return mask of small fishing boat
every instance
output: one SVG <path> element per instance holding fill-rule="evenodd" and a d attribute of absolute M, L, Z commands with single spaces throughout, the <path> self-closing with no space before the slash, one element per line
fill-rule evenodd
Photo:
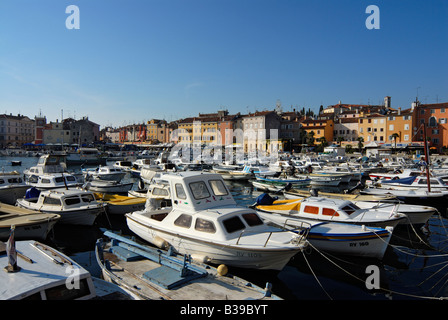
<path fill-rule="evenodd" d="M 21 174 L 15 170 L 11 172 L 0 172 L 0 202 L 13 205 L 15 204 L 17 199 L 25 196 L 26 191 L 29 187 L 22 178 Z"/>
<path fill-rule="evenodd" d="M 255 210 L 238 206 L 224 182 L 220 174 L 192 172 L 164 173 L 163 178 L 169 185 L 172 207 L 156 208 L 150 207 L 146 210 L 134 212 L 126 214 L 127 223 L 130 230 L 145 240 L 161 248 L 172 246 L 175 251 L 181 254 L 189 254 L 196 260 L 213 264 L 223 264 L 245 268 L 281 270 L 292 257 L 307 247 L 306 234 L 299 235 L 266 225 L 259 217 Z"/>
<path fill-rule="evenodd" d="M 357 201 L 382 202 L 398 202 L 398 200 L 395 196 L 391 195 L 366 195 L 360 194 L 342 193 L 338 193 L 326 192 L 318 191 L 318 195 L 327 198 L 333 198 L 347 200 L 354 202 Z M 298 197 L 302 197 L 317 196 L 316 190 L 302 189 L 295 188 L 285 189 L 283 193 L 286 199 L 297 199 Z"/>
<path fill-rule="evenodd" d="M 86 181 L 89 181 L 95 179 L 103 180 L 108 181 L 114 181 L 119 182 L 123 179 L 126 174 L 127 173 L 120 168 L 117 168 L 113 166 L 100 166 L 94 169 L 82 169 L 82 171 L 84 175 Z"/>
<path fill-rule="evenodd" d="M 118 160 L 120 161 L 116 161 L 113 165 L 113 167 L 120 169 L 121 169 L 126 172 L 127 171 L 131 170 L 133 168 L 133 164 L 132 161 L 124 160 Z"/>
<path fill-rule="evenodd" d="M 34 240 L 15 241 L 10 239 L 10 251 L 5 243 L 0 242 L 0 265 L 7 267 L 7 272 L 0 272 L 0 283 L 2 284 L 0 292 L 0 300 L 79 300 L 112 299 L 131 300 L 131 296 L 118 286 L 95 277 L 69 257 L 51 247 Z"/>
<path fill-rule="evenodd" d="M 98 202 L 92 192 L 78 189 L 61 189 L 44 190 L 40 191 L 35 189 L 30 191 L 29 196 L 17 200 L 17 205 L 20 207 L 41 212 L 57 214 L 61 216 L 59 223 L 63 224 L 92 225 L 96 219 L 98 215 L 104 212 L 106 204 Z"/>
<path fill-rule="evenodd" d="M 89 181 L 85 183 L 82 187 L 83 189 L 98 193 L 126 193 L 131 190 L 133 186 L 133 182 L 123 183 L 112 181 L 92 180 L 94 181 Z"/>
<path fill-rule="evenodd" d="M 394 196 L 398 199 L 403 201 L 407 203 L 418 203 L 430 205 L 436 203 L 445 203 L 448 199 L 448 190 L 444 190 L 438 189 L 429 191 L 424 188 L 418 188 L 398 189 L 391 186 L 387 188 L 383 186 L 382 188 L 376 187 L 370 187 L 360 190 L 360 193 L 364 195 L 389 195 Z"/>
<path fill-rule="evenodd" d="M 106 209 L 109 214 L 120 215 L 124 215 L 125 213 L 142 210 L 145 208 L 146 198 L 140 197 L 134 197 L 126 196 L 115 194 L 105 194 L 95 193 L 95 197 L 99 202 L 103 202 L 107 204 Z"/>
<path fill-rule="evenodd" d="M 257 211 L 292 215 L 302 219 L 313 221 L 326 222 L 332 221 L 360 225 L 385 228 L 389 226 L 394 227 L 408 218 L 405 215 L 397 212 L 397 205 L 390 210 L 375 208 L 362 209 L 352 202 L 347 200 L 323 198 L 324 197 L 312 197 L 284 200 L 275 200 L 267 194 L 263 194 L 258 197 L 254 207 Z"/>
<path fill-rule="evenodd" d="M 428 180 L 426 176 L 411 176 L 406 178 L 396 179 L 392 179 L 380 180 L 372 183 L 375 188 L 380 188 L 384 187 L 387 188 L 392 187 L 398 190 L 417 189 L 428 189 Z M 448 190 L 448 186 L 441 178 L 437 177 L 430 177 L 429 182 L 429 186 L 431 190 Z"/>
<path fill-rule="evenodd" d="M 24 239 L 45 240 L 48 234 L 61 217 L 57 214 L 39 212 L 7 204 L 0 203 L 0 239 L 4 240 L 8 238 L 10 234 L 11 227 L 15 225 L 15 239 Z"/>
<path fill-rule="evenodd" d="M 256 175 L 256 183 L 251 183 L 256 187 L 261 189 L 262 187 L 269 188 L 280 190 L 290 184 L 292 187 L 302 187 L 309 186 L 312 180 L 308 176 L 294 177 L 265 177 Z"/>
<path fill-rule="evenodd" d="M 66 159 L 66 165 L 83 165 L 85 164 L 90 165 L 106 165 L 106 158 L 102 157 L 98 149 L 94 148 L 88 148 L 82 147 L 74 151 L 67 152 Z"/>
<path fill-rule="evenodd" d="M 109 240 L 98 239 L 95 249 L 96 257 L 98 264 L 102 270 L 103 278 L 108 281 L 119 285 L 136 299 L 143 300 L 242 300 L 250 299 L 263 300 L 279 300 L 280 298 L 270 292 L 270 287 L 267 283 L 267 289 L 263 289 L 245 280 L 226 273 L 229 269 L 223 265 L 217 268 L 203 264 L 193 263 L 188 256 L 181 257 L 172 255 L 168 252 L 133 241 L 107 230 L 104 234 Z"/>
<path fill-rule="evenodd" d="M 237 169 L 224 167 L 225 166 L 214 166 L 211 172 L 214 173 L 220 174 L 223 178 L 225 180 L 247 180 L 251 179 L 254 175 L 253 173 L 248 170 Z"/>
<path fill-rule="evenodd" d="M 295 232 L 300 232 L 304 227 L 309 228 L 308 236 L 307 238 L 311 245 L 319 250 L 337 254 L 382 259 L 390 241 L 393 231 L 393 227 L 380 228 L 336 222 L 324 222 L 305 220 L 292 213 L 284 214 L 277 213 L 259 212 L 259 216 L 268 221 L 284 228 L 294 228 Z"/>

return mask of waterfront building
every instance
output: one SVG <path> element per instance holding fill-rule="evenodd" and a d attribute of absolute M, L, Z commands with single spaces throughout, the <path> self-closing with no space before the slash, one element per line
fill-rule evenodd
<path fill-rule="evenodd" d="M 283 151 L 283 144 L 279 132 L 281 122 L 281 118 L 278 112 L 274 111 L 256 111 L 253 113 L 249 113 L 242 116 L 242 124 L 244 133 L 243 148 L 244 152 L 248 153 L 252 153 L 259 151 L 270 153 L 274 152 L 274 150 Z"/>
<path fill-rule="evenodd" d="M 361 114 L 358 121 L 359 129 L 359 136 L 363 138 L 365 144 L 367 144 L 374 141 L 378 143 L 385 143 L 386 139 L 386 116 L 378 113 L 372 114 Z"/>
<path fill-rule="evenodd" d="M 146 125 L 146 142 L 150 144 L 164 143 L 169 142 L 169 130 L 167 121 L 163 120 L 155 119 L 151 119 L 153 120 L 148 121 Z"/>
<path fill-rule="evenodd" d="M 334 120 L 329 116 L 321 117 L 323 116 L 314 118 L 306 117 L 302 120 L 302 127 L 306 136 L 306 144 L 318 144 L 322 141 L 329 142 L 333 141 L 334 136 Z"/>
<path fill-rule="evenodd" d="M 414 132 L 415 136 L 418 141 L 423 141 L 424 137 L 422 127 L 423 122 L 426 128 L 426 134 L 431 151 L 436 152 L 441 152 L 448 148 L 448 102 L 432 104 L 420 104 L 418 101 L 412 105 L 415 107 L 415 113 Z"/>
<path fill-rule="evenodd" d="M 412 143 L 413 131 L 413 110 L 411 109 L 402 110 L 399 107 L 397 110 L 390 113 L 386 116 L 387 125 L 386 126 L 386 142 L 388 146 L 400 148 L 404 148 Z"/>
<path fill-rule="evenodd" d="M 5 114 L 0 114 L 0 148 L 13 147 L 20 147 L 26 143 L 32 143 L 34 140 L 34 120 L 33 120 L 26 116 L 19 114 L 16 116 L 10 113 L 9 115 Z"/>
<path fill-rule="evenodd" d="M 89 120 L 88 117 L 84 117 L 79 120 L 76 120 L 72 118 L 67 118 L 60 122 L 58 120 L 45 125 L 43 131 L 43 143 L 47 145 L 85 146 L 99 142 L 100 138 L 99 125 Z"/>

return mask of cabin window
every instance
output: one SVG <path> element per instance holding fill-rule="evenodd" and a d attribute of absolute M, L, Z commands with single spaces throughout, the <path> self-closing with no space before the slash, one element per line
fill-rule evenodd
<path fill-rule="evenodd" d="M 307 205 L 306 207 L 305 205 L 304 212 L 307 213 L 314 214 L 318 214 L 319 210 L 319 207 L 311 206 Z"/>
<path fill-rule="evenodd" d="M 177 198 L 182 199 L 186 199 L 186 195 L 183 187 L 181 184 L 175 184 L 176 194 Z"/>
<path fill-rule="evenodd" d="M 83 202 L 87 202 L 89 203 L 95 201 L 95 197 L 91 194 L 84 194 L 86 195 L 81 195 L 81 199 Z"/>
<path fill-rule="evenodd" d="M 48 184 L 50 184 L 51 181 L 48 179 L 42 178 L 41 181 L 41 183 Z"/>
<path fill-rule="evenodd" d="M 73 205 L 78 204 L 81 202 L 80 198 L 77 196 L 72 196 L 74 197 L 69 197 L 65 198 L 65 204 L 69 206 L 69 205 Z"/>
<path fill-rule="evenodd" d="M 6 182 L 2 179 L 0 179 L 0 184 L 4 184 Z"/>
<path fill-rule="evenodd" d="M 182 214 L 174 221 L 174 225 L 181 227 L 188 228 L 190 228 L 192 220 L 192 218 L 191 216 L 186 214 Z"/>
<path fill-rule="evenodd" d="M 223 219 L 223 224 L 225 228 L 228 233 L 232 233 L 239 230 L 242 230 L 246 227 L 238 216 L 234 216 L 234 217 L 224 220 Z"/>
<path fill-rule="evenodd" d="M 197 181 L 199 182 L 194 182 L 189 184 L 191 190 L 193 195 L 196 200 L 203 199 L 210 197 L 210 194 L 204 181 Z"/>
<path fill-rule="evenodd" d="M 216 196 L 221 196 L 229 194 L 224 184 L 221 180 L 210 180 L 209 182 L 213 192 Z"/>
<path fill-rule="evenodd" d="M 71 182 L 76 181 L 76 178 L 73 176 L 65 176 L 66 180 Z"/>
<path fill-rule="evenodd" d="M 263 222 L 260 218 L 256 213 L 247 213 L 242 215 L 247 224 L 252 227 L 253 226 L 262 225 L 263 223 Z"/>
<path fill-rule="evenodd" d="M 55 177 L 55 182 L 58 183 L 63 183 L 64 181 L 63 177 Z"/>
<path fill-rule="evenodd" d="M 216 229 L 213 223 L 213 222 L 203 219 L 199 218 L 197 220 L 196 218 L 195 229 L 195 230 L 203 232 L 211 233 L 215 233 L 216 231 Z"/>
<path fill-rule="evenodd" d="M 52 205 L 61 205 L 60 199 L 57 198 L 45 197 L 44 198 L 43 204 Z"/>
<path fill-rule="evenodd" d="M 154 195 L 167 196 L 169 195 L 167 190 L 162 188 L 159 188 L 155 187 L 154 189 L 153 187 L 152 194 Z"/>
<path fill-rule="evenodd" d="M 322 215 L 331 216 L 339 216 L 339 215 L 334 209 L 328 208 L 323 208 L 322 213 Z"/>

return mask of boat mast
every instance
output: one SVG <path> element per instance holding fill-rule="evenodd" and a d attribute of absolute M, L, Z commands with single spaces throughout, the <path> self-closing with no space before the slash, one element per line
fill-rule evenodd
<path fill-rule="evenodd" d="M 426 166 L 426 174 L 427 180 L 428 192 L 431 192 L 430 182 L 429 161 L 429 155 L 427 143 L 426 130 L 425 123 L 423 123 L 423 132 L 424 146 L 424 150 Z"/>

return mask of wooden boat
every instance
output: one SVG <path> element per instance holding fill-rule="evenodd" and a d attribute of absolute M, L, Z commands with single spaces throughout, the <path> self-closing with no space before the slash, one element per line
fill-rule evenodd
<path fill-rule="evenodd" d="M 221 266 L 217 268 L 208 265 L 193 263 L 187 256 L 183 257 L 174 256 L 165 251 L 136 242 L 107 230 L 104 235 L 112 240 L 110 241 L 98 240 L 95 249 L 96 257 L 98 264 L 101 268 L 104 279 L 108 281 L 119 285 L 137 299 L 144 300 L 238 300 L 254 299 L 261 300 L 276 300 L 281 299 L 267 289 L 263 289 L 245 280 L 226 273 L 226 266 Z"/>
<path fill-rule="evenodd" d="M 45 240 L 48 234 L 60 218 L 60 215 L 48 213 L 39 212 L 7 204 L 0 203 L 0 239 L 4 240 L 8 238 L 10 233 L 11 227 L 15 225 L 15 235 L 16 239 L 24 239 Z"/>
<path fill-rule="evenodd" d="M 25 196 L 26 191 L 29 187 L 22 178 L 21 174 L 15 170 L 11 172 L 0 172 L 0 202 L 13 205 L 15 204 L 17 199 Z"/>
<path fill-rule="evenodd" d="M 391 211 L 376 208 L 362 209 L 352 202 L 347 200 L 335 199 L 331 199 L 320 197 L 313 197 L 285 200 L 274 200 L 266 194 L 258 197 L 257 202 L 253 207 L 258 211 L 285 214 L 289 214 L 302 219 L 313 221 L 326 222 L 330 221 L 384 228 L 389 226 L 394 227 L 399 223 L 408 218 L 404 215 L 393 210 Z"/>
<path fill-rule="evenodd" d="M 124 215 L 125 213 L 142 210 L 145 208 L 146 198 L 138 197 L 132 197 L 115 194 L 105 194 L 95 193 L 95 197 L 98 201 L 103 202 L 108 205 L 106 207 L 107 212 L 111 214 Z"/>
<path fill-rule="evenodd" d="M 88 271 L 67 256 L 53 248 L 33 240 L 14 241 L 14 252 L 7 252 L 6 244 L 0 241 L 0 265 L 9 267 L 7 272 L 0 272 L 0 283 L 2 284 L 0 292 L 0 300 L 80 300 L 109 299 L 131 299 L 130 295 L 118 286 L 92 276 Z M 10 264 L 11 259 L 16 260 L 16 264 Z"/>
<path fill-rule="evenodd" d="M 348 255 L 362 257 L 382 259 L 388 246 L 393 231 L 392 227 L 381 228 L 336 222 L 325 222 L 313 221 L 302 219 L 293 213 L 277 213 L 259 212 L 259 215 L 264 219 L 285 228 L 293 228 L 298 232 L 305 227 L 309 229 L 307 238 L 311 245 L 319 250 L 337 254 Z"/>
<path fill-rule="evenodd" d="M 190 172 L 179 172 L 162 175 L 169 185 L 172 207 L 158 208 L 151 207 L 146 210 L 125 214 L 129 229 L 145 240 L 157 246 L 162 247 L 172 246 L 175 251 L 182 254 L 189 254 L 197 260 L 214 264 L 223 264 L 245 268 L 281 270 L 292 257 L 307 246 L 306 235 L 299 235 L 276 228 L 268 226 L 260 219 L 255 210 L 238 206 L 219 174 Z"/>
<path fill-rule="evenodd" d="M 77 189 L 64 189 L 43 190 L 30 195 L 30 196 L 17 200 L 17 205 L 23 208 L 48 213 L 55 213 L 61 216 L 59 223 L 65 224 L 88 225 L 93 225 L 94 222 L 99 214 L 104 213 L 106 204 L 97 202 L 93 193 L 88 191 Z"/>

